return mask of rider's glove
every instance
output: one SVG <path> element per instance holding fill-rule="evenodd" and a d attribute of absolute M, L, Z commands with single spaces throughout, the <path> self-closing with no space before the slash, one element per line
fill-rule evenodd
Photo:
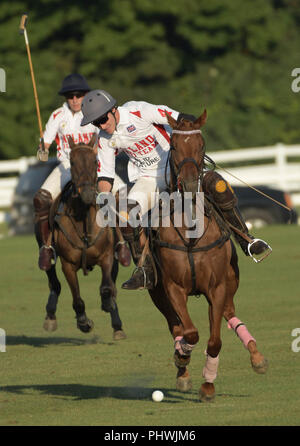
<path fill-rule="evenodd" d="M 47 150 L 42 150 L 42 149 L 40 146 L 37 151 L 37 155 L 36 155 L 38 160 L 44 162 L 48 161 L 48 159 L 49 151 Z"/>

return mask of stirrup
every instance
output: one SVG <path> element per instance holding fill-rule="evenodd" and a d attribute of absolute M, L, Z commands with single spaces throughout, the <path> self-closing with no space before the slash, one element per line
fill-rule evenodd
<path fill-rule="evenodd" d="M 39 254 L 43 248 L 50 249 L 52 250 L 53 254 L 53 258 L 51 258 L 51 264 L 54 265 L 55 265 L 57 261 L 57 257 L 56 252 L 53 246 L 52 245 L 48 246 L 46 245 L 42 245 L 39 251 Z"/>
<path fill-rule="evenodd" d="M 249 256 L 253 259 L 255 263 L 259 263 L 272 253 L 272 249 L 264 240 L 256 238 L 254 238 L 248 245 L 248 250 Z M 260 242 L 259 241 L 263 242 L 266 246 L 266 250 L 265 250 L 260 254 L 252 254 L 251 252 L 251 248 L 256 242 Z"/>

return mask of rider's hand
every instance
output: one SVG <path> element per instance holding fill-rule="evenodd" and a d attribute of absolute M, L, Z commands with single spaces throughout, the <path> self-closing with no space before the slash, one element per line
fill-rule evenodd
<path fill-rule="evenodd" d="M 37 159 L 40 161 L 44 162 L 48 161 L 49 150 L 42 150 L 42 148 L 40 147 L 38 147 L 37 154 Z"/>
<path fill-rule="evenodd" d="M 109 204 L 111 204 L 111 200 L 112 196 L 111 192 L 99 192 L 96 199 L 96 203 L 98 204 L 100 209 L 106 205 Z"/>

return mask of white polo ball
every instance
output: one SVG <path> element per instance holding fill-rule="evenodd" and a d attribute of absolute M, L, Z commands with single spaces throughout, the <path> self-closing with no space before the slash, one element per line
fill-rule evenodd
<path fill-rule="evenodd" d="M 161 402 L 163 400 L 164 396 L 163 392 L 159 390 L 157 390 L 152 393 L 152 400 L 155 402 Z"/>

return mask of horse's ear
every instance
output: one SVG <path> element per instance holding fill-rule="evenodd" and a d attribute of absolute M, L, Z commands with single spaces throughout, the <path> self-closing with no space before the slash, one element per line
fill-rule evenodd
<path fill-rule="evenodd" d="M 178 124 L 176 120 L 165 110 L 166 117 L 170 126 L 174 129 Z"/>
<path fill-rule="evenodd" d="M 93 133 L 92 137 L 88 144 L 94 151 L 97 156 L 98 150 L 98 136 L 96 132 L 94 133 Z"/>
<path fill-rule="evenodd" d="M 70 149 L 73 149 L 75 146 L 74 140 L 73 140 L 72 136 L 69 135 L 67 136 Z"/>
<path fill-rule="evenodd" d="M 200 128 L 205 125 L 207 118 L 207 113 L 206 108 L 203 113 L 200 116 L 194 123 L 194 124 L 196 128 Z"/>

